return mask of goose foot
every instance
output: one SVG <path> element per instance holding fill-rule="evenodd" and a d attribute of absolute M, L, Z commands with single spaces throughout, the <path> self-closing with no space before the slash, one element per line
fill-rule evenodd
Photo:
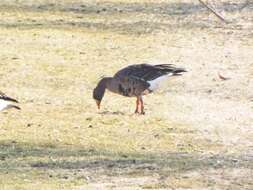
<path fill-rule="evenodd" d="M 143 111 L 140 112 L 137 110 L 136 109 L 134 113 L 136 114 L 145 115 L 145 112 Z"/>

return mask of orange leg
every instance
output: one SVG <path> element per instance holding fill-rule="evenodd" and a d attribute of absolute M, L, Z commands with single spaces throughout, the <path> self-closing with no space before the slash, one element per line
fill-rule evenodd
<path fill-rule="evenodd" d="M 141 98 L 137 97 L 136 104 L 136 108 L 135 113 L 139 113 L 139 109 L 140 99 Z"/>
<path fill-rule="evenodd" d="M 144 109 L 144 103 L 142 97 L 140 97 L 141 109 L 141 114 L 145 115 L 143 114 L 145 114 Z"/>

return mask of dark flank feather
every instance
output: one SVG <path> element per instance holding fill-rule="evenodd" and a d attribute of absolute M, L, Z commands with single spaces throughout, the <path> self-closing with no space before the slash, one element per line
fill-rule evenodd
<path fill-rule="evenodd" d="M 150 85 L 149 83 L 139 78 L 132 76 L 133 77 L 129 76 L 131 77 L 125 77 L 119 78 L 118 83 L 118 90 L 119 94 L 130 97 L 134 96 L 138 96 L 138 95 L 142 94 L 142 92 L 146 90 Z"/>

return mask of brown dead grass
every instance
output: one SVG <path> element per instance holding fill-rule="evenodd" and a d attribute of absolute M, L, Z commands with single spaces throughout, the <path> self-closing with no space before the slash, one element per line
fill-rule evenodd
<path fill-rule="evenodd" d="M 252 5 L 240 10 L 241 1 L 228 4 L 224 1 L 216 6 L 232 23 L 225 25 L 221 23 L 196 2 L 190 1 L 81 1 L 58 1 L 54 4 L 47 0 L 33 1 L 23 0 L 18 3 L 5 0 L 0 3 L 1 7 L 0 30 L 0 68 L 1 90 L 20 100 L 21 112 L 13 110 L 1 114 L 0 141 L 0 189 L 140 189 L 253 189 L 252 160 L 253 134 L 252 130 L 253 114 L 252 50 L 253 46 Z M 171 79 L 158 93 L 145 97 L 147 113 L 144 117 L 132 114 L 134 108 L 134 100 L 107 93 L 102 104 L 102 111 L 97 111 L 91 96 L 92 90 L 101 76 L 112 76 L 117 70 L 129 64 L 144 62 L 157 62 L 172 63 L 186 68 L 189 72 L 182 77 Z M 220 80 L 218 73 L 230 78 L 230 80 Z"/>

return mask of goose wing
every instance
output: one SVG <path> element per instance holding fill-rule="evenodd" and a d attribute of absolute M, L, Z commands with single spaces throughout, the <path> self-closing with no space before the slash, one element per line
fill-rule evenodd
<path fill-rule="evenodd" d="M 153 65 L 147 64 L 138 64 L 136 65 L 131 65 L 122 69 L 115 74 L 114 78 L 118 79 L 119 83 L 119 92 L 124 95 L 127 96 L 137 96 L 147 92 L 148 93 L 153 90 L 149 88 L 151 84 L 152 83 L 148 82 L 154 80 L 164 75 L 170 74 L 175 75 L 179 75 L 183 72 L 187 71 L 181 68 L 177 68 L 170 64 Z"/>
<path fill-rule="evenodd" d="M 123 77 L 131 77 L 141 79 L 139 80 L 149 81 L 153 80 L 161 76 L 166 75 L 171 73 L 171 74 L 175 75 L 179 75 L 183 72 L 186 72 L 186 70 L 182 68 L 177 68 L 170 64 L 151 65 L 149 64 L 139 64 L 137 65 L 131 65 L 117 72 L 114 77 L 122 78 Z"/>

